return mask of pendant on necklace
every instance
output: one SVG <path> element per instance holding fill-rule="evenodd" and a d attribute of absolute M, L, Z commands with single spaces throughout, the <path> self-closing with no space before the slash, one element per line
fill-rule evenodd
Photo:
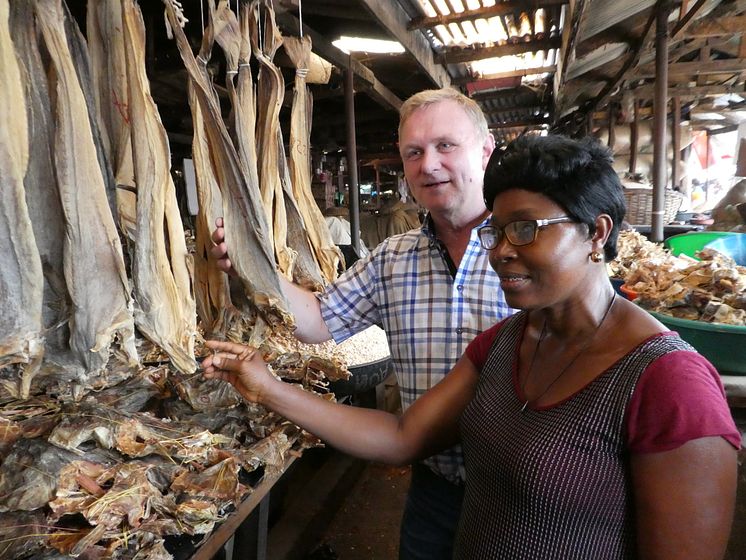
<path fill-rule="evenodd" d="M 527 407 L 530 401 L 526 400 L 523 405 L 520 412 L 524 412 Z"/>

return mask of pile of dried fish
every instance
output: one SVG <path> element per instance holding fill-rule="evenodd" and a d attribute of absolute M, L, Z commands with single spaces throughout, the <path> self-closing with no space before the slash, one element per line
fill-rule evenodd
<path fill-rule="evenodd" d="M 649 241 L 646 237 L 635 230 L 624 230 L 619 233 L 617 244 L 617 255 L 615 259 L 609 262 L 607 266 L 610 276 L 619 279 L 626 280 L 632 269 L 639 261 L 651 259 L 667 259 L 670 254 L 662 245 Z"/>
<path fill-rule="evenodd" d="M 684 257 L 676 257 L 644 259 L 633 265 L 625 283 L 638 294 L 636 301 L 642 308 L 686 319 L 735 325 L 746 325 L 746 267 L 736 265 L 731 258 L 708 248 L 696 253 L 700 261 Z"/>

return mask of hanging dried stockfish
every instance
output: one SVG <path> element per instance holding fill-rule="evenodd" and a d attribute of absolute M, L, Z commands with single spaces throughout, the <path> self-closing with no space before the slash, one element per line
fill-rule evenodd
<path fill-rule="evenodd" d="M 284 91 L 284 80 L 280 71 L 272 60 L 283 39 L 275 23 L 274 12 L 270 5 L 260 0 L 255 0 L 250 7 L 251 41 L 253 53 L 261 65 L 257 80 L 257 103 L 258 113 L 256 133 L 258 152 L 260 188 L 265 209 L 272 225 L 275 252 L 280 270 L 288 279 L 292 279 L 292 270 L 295 257 L 295 252 L 287 246 L 287 220 L 278 165 L 277 133 L 280 127 L 279 117 Z M 259 44 L 260 27 L 263 44 Z"/>
<path fill-rule="evenodd" d="M 48 361 L 51 356 L 59 356 L 68 349 L 69 331 L 67 324 L 67 290 L 64 277 L 63 256 L 65 225 L 53 164 L 52 143 L 54 133 L 47 79 L 40 54 L 33 13 L 33 5 L 28 2 L 12 2 L 10 16 L 11 32 L 25 92 L 29 135 L 29 162 L 24 182 L 25 196 L 31 223 L 35 225 L 34 237 L 42 262 L 44 284 L 42 313 L 45 332 L 45 355 Z"/>
<path fill-rule="evenodd" d="M 9 31 L 9 0 L 0 0 L 0 100 L 0 175 L 3 183 L 0 189 L 0 307 L 0 383 L 12 394 L 24 398 L 28 397 L 30 383 L 38 368 L 44 349 L 41 335 L 43 286 L 42 265 L 24 195 L 23 179 L 26 173 L 29 155 L 27 121 L 21 76 Z M 23 364 L 19 373 L 13 364 Z"/>
<path fill-rule="evenodd" d="M 59 23 L 65 19 L 60 0 L 34 0 L 35 11 L 56 78 L 56 97 L 55 162 L 60 193 L 66 224 L 64 263 L 65 277 L 72 304 L 70 348 L 77 359 L 85 368 L 86 373 L 99 372 L 107 365 L 111 342 L 117 337 L 131 364 L 137 365 L 130 297 L 121 246 L 105 192 L 105 181 L 98 161 L 85 98 L 77 76 L 67 40 Z"/>
<path fill-rule="evenodd" d="M 194 354 L 194 338 L 196 331 L 195 303 L 191 293 L 187 251 L 183 228 L 176 201 L 175 188 L 170 173 L 170 154 L 166 133 L 150 94 L 145 68 L 145 30 L 140 9 L 130 0 L 123 0 L 124 37 L 127 66 L 131 134 L 136 182 L 138 186 L 137 231 L 133 269 L 136 303 L 135 318 L 138 328 L 152 341 L 164 349 L 179 370 L 189 374 L 197 369 Z M 163 226 L 168 230 L 168 250 Z"/>
<path fill-rule="evenodd" d="M 87 10 L 87 34 L 96 111 L 104 147 L 113 169 L 117 187 L 116 196 L 117 215 L 121 229 L 134 241 L 136 222 L 136 199 L 128 107 L 128 91 L 123 31 L 121 0 L 89 0 Z"/>
<path fill-rule="evenodd" d="M 188 97 L 192 115 L 193 129 L 192 151 L 199 205 L 196 226 L 196 249 L 194 257 L 195 295 L 198 315 L 208 336 L 224 336 L 239 314 L 231 301 L 228 276 L 218 269 L 216 262 L 210 251 L 212 245 L 211 232 L 217 218 L 223 215 L 222 198 L 212 166 L 203 115 L 191 78 L 188 82 Z M 209 81 L 206 65 L 210 60 L 213 44 L 213 28 L 212 23 L 204 30 L 199 57 L 205 64 L 202 69 L 205 79 Z M 211 19 L 214 12 L 213 2 L 209 1 L 209 11 Z"/>
<path fill-rule="evenodd" d="M 322 291 L 326 282 L 323 278 L 304 223 L 303 218 L 292 191 L 292 185 L 285 152 L 282 131 L 278 129 L 278 161 L 283 192 L 283 196 L 287 218 L 288 238 L 288 245 L 296 251 L 297 255 L 293 271 L 293 282 L 312 291 Z"/>
<path fill-rule="evenodd" d="M 294 320 L 281 289 L 271 250 L 269 228 L 261 204 L 258 186 L 249 182 L 230 139 L 212 90 L 212 85 L 206 78 L 192 52 L 188 41 L 180 26 L 184 18 L 175 8 L 172 0 L 165 0 L 168 20 L 175 36 L 177 44 L 186 68 L 195 86 L 195 92 L 202 109 L 212 158 L 223 197 L 223 213 L 227 244 L 231 249 L 231 262 L 252 302 L 270 324 L 284 323 L 290 328 L 294 328 Z"/>
<path fill-rule="evenodd" d="M 310 160 L 310 143 L 311 99 L 306 84 L 306 73 L 310 63 L 311 51 L 311 39 L 307 35 L 300 39 L 287 40 L 284 48 L 296 67 L 293 102 L 291 115 L 290 148 L 290 167 L 294 194 L 322 272 L 326 280 L 330 282 L 336 278 L 339 265 L 343 260 L 341 253 L 334 243 L 325 220 L 314 199 L 311 187 Z"/>
<path fill-rule="evenodd" d="M 72 59 L 75 63 L 75 70 L 85 99 L 90 126 L 94 141 L 97 157 L 105 183 L 107 199 L 109 203 L 112 215 L 116 223 L 117 215 L 116 186 L 112 169 L 112 165 L 109 159 L 99 125 L 99 120 L 97 112 L 92 73 L 86 40 L 65 2 L 62 3 L 64 15 L 64 29 Z"/>

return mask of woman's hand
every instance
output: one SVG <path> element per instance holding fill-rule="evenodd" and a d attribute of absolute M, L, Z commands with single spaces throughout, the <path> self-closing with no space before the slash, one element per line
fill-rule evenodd
<path fill-rule="evenodd" d="M 257 350 L 251 347 L 229 342 L 210 340 L 205 345 L 215 352 L 206 358 L 202 364 L 205 379 L 220 379 L 231 383 L 246 400 L 256 403 L 260 402 L 262 395 L 268 384 L 275 380 Z"/>

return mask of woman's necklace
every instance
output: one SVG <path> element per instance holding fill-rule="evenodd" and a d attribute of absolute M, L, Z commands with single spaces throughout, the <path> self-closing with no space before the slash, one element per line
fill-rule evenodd
<path fill-rule="evenodd" d="M 561 370 L 539 395 L 530 400 L 526 399 L 520 411 L 524 412 L 530 402 L 538 400 L 546 394 L 550 389 L 572 365 L 583 352 L 589 348 L 594 339 L 596 334 L 604 323 L 615 301 L 616 293 L 612 291 L 612 297 L 603 315 L 601 320 L 587 341 L 573 357 Z M 525 387 L 531 375 L 536 357 L 547 332 L 547 323 L 545 319 L 524 381 L 521 387 L 521 392 L 525 398 Z"/>

